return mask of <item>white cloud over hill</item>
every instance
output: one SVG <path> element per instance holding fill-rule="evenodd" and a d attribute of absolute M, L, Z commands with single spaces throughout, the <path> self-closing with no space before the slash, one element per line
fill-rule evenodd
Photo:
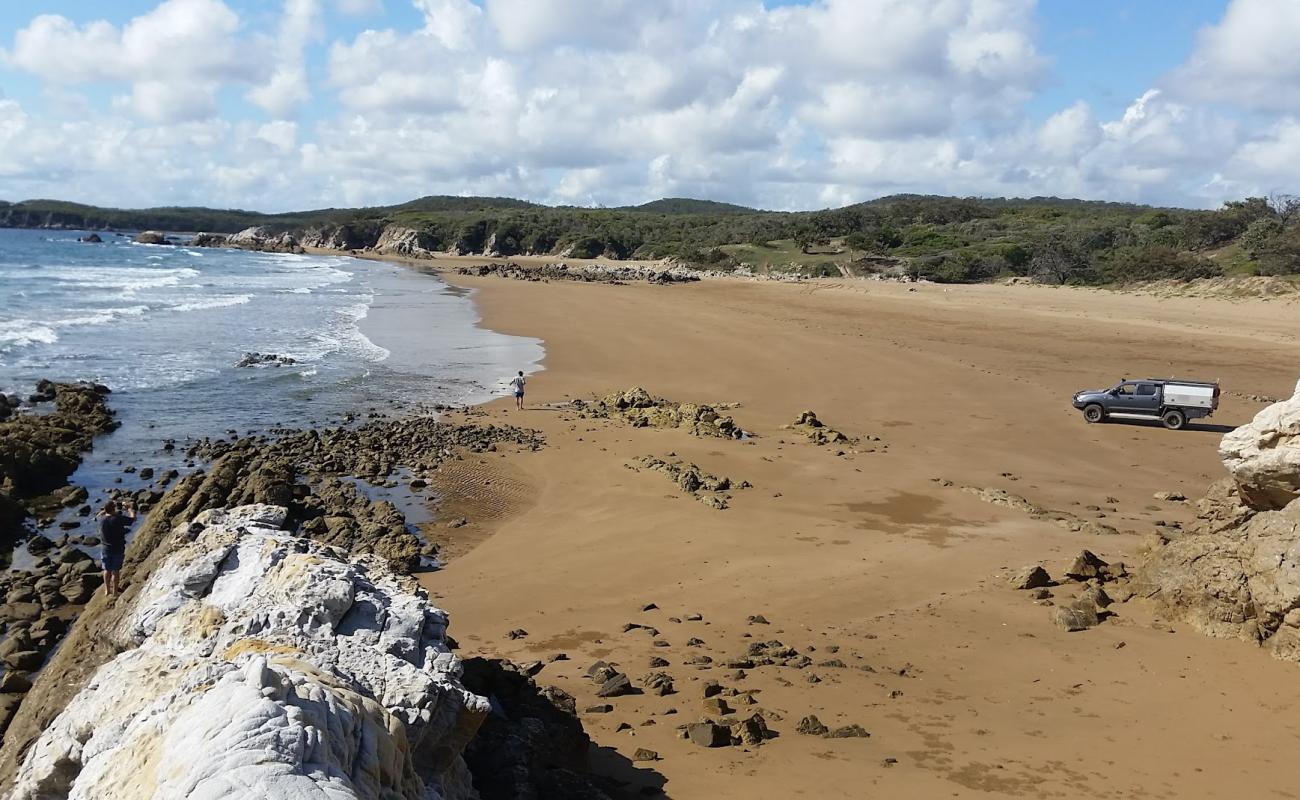
<path fill-rule="evenodd" d="M 1232 0 L 1223 18 L 1200 32 L 1189 57 L 1114 119 L 1103 119 L 1081 99 L 1043 118 L 1029 110 L 1053 75 L 1052 55 L 1042 49 L 1034 0 L 829 0 L 769 9 L 756 0 L 301 0 L 239 6 L 232 0 L 165 0 L 146 14 L 118 24 L 41 14 L 0 44 L 0 70 L 40 84 L 40 93 L 0 100 L 0 197 L 57 196 L 123 205 L 187 202 L 278 209 L 396 201 L 431 193 L 505 194 L 551 202 L 617 204 L 685 194 L 777 208 L 819 208 L 901 191 L 1020 196 L 1040 194 L 1197 205 L 1300 183 L 1300 7 L 1261 0 Z"/>

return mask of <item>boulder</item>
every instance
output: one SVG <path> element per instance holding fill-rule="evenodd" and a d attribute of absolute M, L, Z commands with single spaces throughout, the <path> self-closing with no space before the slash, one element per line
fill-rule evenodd
<path fill-rule="evenodd" d="M 1048 572 L 1041 565 L 1025 566 L 1014 572 L 1009 579 L 1010 587 L 1017 590 L 1025 590 L 1041 588 L 1052 585 L 1052 581 Z"/>
<path fill-rule="evenodd" d="M 96 233 L 92 233 L 87 236 L 80 238 L 79 241 L 86 243 L 102 243 L 103 239 Z"/>
<path fill-rule="evenodd" d="M 366 555 L 348 559 L 334 549 L 281 531 L 287 510 L 264 505 L 203 512 L 180 532 L 195 538 L 180 545 L 128 599 L 120 622 L 106 632 L 119 653 L 102 666 L 25 751 L 7 796 L 19 800 L 47 797 L 109 797 L 139 783 L 140 753 L 149 753 L 150 796 L 235 796 L 286 800 L 299 797 L 435 797 L 462 800 L 477 796 L 461 753 L 489 711 L 488 701 L 461 686 L 459 661 L 446 645 L 447 614 L 430 606 L 411 579 L 392 574 L 381 560 Z"/>
<path fill-rule="evenodd" d="M 138 234 L 135 238 L 135 243 L 158 245 L 162 245 L 167 243 L 165 235 L 161 232 L 157 231 L 145 231 Z"/>
<path fill-rule="evenodd" d="M 710 721 L 689 724 L 686 729 L 687 736 L 692 743 L 705 747 L 723 747 L 731 745 L 731 733 L 729 728 Z"/>
<path fill-rule="evenodd" d="M 1220 443 L 1219 454 L 1226 468 L 1237 485 L 1240 496 L 1245 503 L 1256 510 L 1280 510 L 1300 496 L 1300 381 L 1295 393 L 1290 399 L 1273 404 L 1260 411 L 1250 422 L 1225 435 Z"/>
<path fill-rule="evenodd" d="M 1109 565 L 1090 551 L 1084 549 L 1066 571 L 1067 577 L 1078 581 L 1082 581 L 1101 577 Z"/>

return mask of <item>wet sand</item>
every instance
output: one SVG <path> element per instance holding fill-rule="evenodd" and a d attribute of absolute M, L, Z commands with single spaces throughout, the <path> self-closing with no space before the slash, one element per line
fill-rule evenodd
<path fill-rule="evenodd" d="M 1210 640 L 1178 624 L 1163 631 L 1140 600 L 1114 607 L 1116 617 L 1091 631 L 1068 634 L 1049 623 L 1049 609 L 1006 587 L 1008 569 L 1042 561 L 1056 576 L 1081 548 L 1132 563 L 1158 521 L 1188 523 L 1191 507 L 1152 499 L 1158 491 L 1196 495 L 1223 473 L 1214 452 L 1221 433 L 1264 406 L 1244 396 L 1286 394 L 1300 362 L 1300 306 L 1270 302 L 1169 299 L 1028 287 L 953 287 L 824 282 L 801 284 L 725 281 L 676 286 L 539 283 L 446 276 L 473 291 L 488 328 L 544 340 L 546 369 L 529 380 L 529 409 L 519 413 L 506 398 L 481 407 L 490 418 L 541 429 L 549 443 L 540 453 L 486 453 L 443 469 L 468 525 L 440 532 L 453 546 L 448 567 L 423 578 L 440 605 L 449 609 L 462 652 L 548 662 L 536 679 L 574 694 L 580 711 L 601 702 L 583 672 L 598 658 L 618 664 L 635 682 L 661 656 L 678 692 L 614 698 L 612 713 L 582 715 L 597 746 L 596 762 L 636 789 L 654 785 L 671 797 L 1295 797 L 1288 752 L 1300 741 L 1300 666 L 1278 662 L 1247 643 Z M 1151 375 L 1222 380 L 1226 395 L 1211 424 L 1176 433 L 1148 424 L 1087 425 L 1068 403 L 1073 391 Z M 755 437 L 745 441 L 693 438 L 678 430 L 633 429 L 617 421 L 580 418 L 566 403 L 635 385 L 676 401 L 738 403 L 729 413 Z M 704 718 L 702 684 L 710 679 L 743 693 L 726 699 L 744 715 L 763 708 L 780 737 L 756 748 L 705 749 L 679 738 L 676 726 Z M 717 511 L 685 495 L 661 473 L 626 468 L 635 457 L 673 455 L 754 487 L 733 492 L 729 510 Z M 1043 507 L 1117 528 L 1115 535 L 1079 533 L 979 499 L 961 486 L 1004 489 Z M 760 667 L 737 679 L 722 663 L 769 639 L 797 648 L 814 662 L 806 669 Z M 805 409 L 861 441 L 842 456 L 781 428 Z M 796 733 L 798 720 L 812 713 L 828 726 L 860 724 L 871 738 L 824 739 Z M 630 757 L 640 747 L 662 756 L 630 770 L 611 751 Z M 714 660 L 707 669 L 683 663 L 701 654 Z"/>

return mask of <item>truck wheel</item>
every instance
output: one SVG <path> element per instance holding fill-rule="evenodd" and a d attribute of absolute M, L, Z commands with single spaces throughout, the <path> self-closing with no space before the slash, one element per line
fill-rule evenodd
<path fill-rule="evenodd" d="M 1186 425 L 1186 418 L 1183 412 L 1176 410 L 1169 410 L 1164 413 L 1161 418 L 1162 423 L 1167 429 L 1174 430 L 1180 430 Z"/>
<path fill-rule="evenodd" d="M 1106 416 L 1103 407 L 1098 404 L 1089 404 L 1083 410 L 1083 415 L 1085 420 L 1089 423 L 1098 423 L 1104 421 Z"/>

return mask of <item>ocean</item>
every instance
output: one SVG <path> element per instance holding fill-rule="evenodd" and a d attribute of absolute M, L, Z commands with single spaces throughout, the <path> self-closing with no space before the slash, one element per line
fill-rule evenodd
<path fill-rule="evenodd" d="M 190 439 L 338 423 L 346 414 L 402 413 L 421 406 L 474 404 L 504 392 L 505 382 L 516 370 L 535 372 L 544 352 L 538 340 L 500 334 L 480 327 L 470 296 L 432 276 L 389 264 L 346 257 L 258 253 L 234 250 L 136 244 L 128 235 L 103 234 L 103 244 L 79 242 L 86 232 L 0 229 L 0 391 L 27 395 L 38 380 L 90 380 L 108 385 L 121 429 L 97 440 L 72 482 L 88 487 L 94 504 L 110 489 L 136 486 L 124 466 L 176 467 Z M 293 364 L 236 367 L 247 351 L 293 358 Z M 176 441 L 174 452 L 162 449 L 167 438 Z"/>

